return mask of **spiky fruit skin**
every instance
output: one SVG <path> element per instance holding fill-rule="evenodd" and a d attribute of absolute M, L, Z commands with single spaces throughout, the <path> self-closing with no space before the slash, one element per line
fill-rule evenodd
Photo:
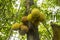
<path fill-rule="evenodd" d="M 12 25 L 12 29 L 15 30 L 19 29 L 20 25 L 19 23 L 16 23 Z"/>
<path fill-rule="evenodd" d="M 27 16 L 23 16 L 22 18 L 22 22 L 26 22 L 27 20 Z"/>
<path fill-rule="evenodd" d="M 39 21 L 40 13 L 39 9 L 35 8 L 30 12 L 32 13 L 27 16 L 27 20 L 33 23 L 36 23 L 34 22 L 38 23 Z"/>
<path fill-rule="evenodd" d="M 27 19 L 30 23 L 32 20 L 32 15 L 30 13 L 27 17 Z"/>
<path fill-rule="evenodd" d="M 42 13 L 38 10 L 40 9 L 35 8 L 33 10 L 32 8 L 31 15 L 30 13 L 27 17 L 27 20 L 33 23 L 39 24 L 39 22 L 43 22 L 46 18 L 45 14 Z"/>
<path fill-rule="evenodd" d="M 21 30 L 27 32 L 28 32 L 29 28 L 25 25 L 21 25 Z"/>
<path fill-rule="evenodd" d="M 39 20 L 40 14 L 39 16 L 40 12 L 39 9 L 35 8 L 30 12 L 32 13 L 27 16 L 28 21 L 29 21 L 33 23 Z"/>
<path fill-rule="evenodd" d="M 40 10 L 36 8 L 34 8 L 33 10 L 32 8 L 31 14 L 37 14 L 37 16 L 40 12 Z"/>
<path fill-rule="evenodd" d="M 25 35 L 29 30 L 29 29 L 26 25 L 22 24 L 21 25 L 20 29 L 19 27 L 19 32 L 21 35 Z"/>
<path fill-rule="evenodd" d="M 46 15 L 42 13 L 40 13 L 40 17 L 39 18 L 40 22 L 42 22 L 46 20 Z"/>

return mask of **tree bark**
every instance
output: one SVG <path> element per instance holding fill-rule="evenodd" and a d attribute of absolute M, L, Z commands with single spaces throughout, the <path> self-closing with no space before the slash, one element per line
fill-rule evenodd
<path fill-rule="evenodd" d="M 27 34 L 27 40 L 39 40 L 39 37 L 38 28 L 34 26 L 33 25 L 34 29 L 31 28 Z"/>
<path fill-rule="evenodd" d="M 51 24 L 53 31 L 53 39 L 51 40 L 60 40 L 60 25 L 58 25 L 53 23 Z"/>

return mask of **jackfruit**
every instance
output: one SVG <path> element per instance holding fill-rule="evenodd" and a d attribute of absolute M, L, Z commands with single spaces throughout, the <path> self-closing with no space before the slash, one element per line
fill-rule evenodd
<path fill-rule="evenodd" d="M 19 30 L 20 35 L 25 35 L 29 30 L 29 29 L 26 25 L 22 24 L 21 23 Z"/>
<path fill-rule="evenodd" d="M 28 32 L 29 28 L 25 25 L 21 25 L 21 30 L 27 32 Z"/>
<path fill-rule="evenodd" d="M 39 21 L 40 13 L 39 9 L 35 8 L 30 12 L 32 13 L 27 16 L 27 20 L 33 23 L 37 21 Z"/>
<path fill-rule="evenodd" d="M 27 16 L 23 16 L 22 18 L 22 22 L 26 22 L 27 20 Z"/>
<path fill-rule="evenodd" d="M 46 15 L 42 13 L 40 13 L 40 22 L 42 22 L 46 20 Z"/>
<path fill-rule="evenodd" d="M 27 19 L 30 23 L 32 20 L 32 15 L 30 13 L 27 17 Z"/>
<path fill-rule="evenodd" d="M 12 25 L 12 29 L 15 30 L 19 29 L 20 25 L 19 23 L 16 23 Z"/>
<path fill-rule="evenodd" d="M 32 8 L 31 14 L 28 15 L 27 18 L 28 21 L 36 25 L 40 24 L 38 23 L 41 22 L 45 21 L 46 17 L 46 15 L 40 12 L 40 10 L 36 8 L 34 8 L 33 10 Z"/>

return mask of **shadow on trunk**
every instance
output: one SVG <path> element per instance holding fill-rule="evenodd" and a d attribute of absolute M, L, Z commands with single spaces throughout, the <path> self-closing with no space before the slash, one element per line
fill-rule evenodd
<path fill-rule="evenodd" d="M 53 31 L 53 39 L 51 40 L 60 40 L 60 25 L 54 24 L 56 23 L 51 23 L 51 24 Z"/>

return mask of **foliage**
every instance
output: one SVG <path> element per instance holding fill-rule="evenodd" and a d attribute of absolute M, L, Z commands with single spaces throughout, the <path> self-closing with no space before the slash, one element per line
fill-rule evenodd
<path fill-rule="evenodd" d="M 0 0 L 0 40 L 6 40 L 10 35 L 11 25 L 17 22 L 17 21 L 18 23 L 21 22 L 21 18 L 22 18 L 22 16 L 24 16 L 26 10 L 26 8 L 25 8 L 26 5 L 25 5 L 25 0 L 23 1 L 23 0 L 20 0 L 20 6 L 19 6 L 19 9 L 14 8 L 14 6 L 17 7 L 18 4 L 16 4 L 16 2 L 17 0 Z M 48 19 L 46 20 L 46 27 L 43 24 L 40 24 L 38 28 L 39 28 L 39 33 L 41 38 L 41 40 L 52 40 L 52 36 L 51 35 L 53 35 L 52 29 L 49 23 L 51 19 L 52 20 L 55 21 L 54 19 L 55 19 L 56 16 L 56 22 L 57 22 L 57 24 L 60 24 L 60 3 L 59 2 L 60 2 L 59 0 L 43 0 L 43 2 L 42 5 L 39 5 L 38 7 L 36 3 L 37 3 L 37 0 L 34 0 L 34 5 L 33 5 L 30 8 L 31 11 L 35 7 L 39 8 L 41 12 L 45 13 L 47 17 L 46 19 Z M 58 9 L 56 7 L 59 7 Z M 56 13 L 53 15 L 53 13 Z M 56 10 L 55 12 L 54 10 Z M 55 9 L 53 10 L 53 9 Z M 48 27 L 46 28 L 46 27 Z M 47 30 L 49 30 L 47 31 Z M 49 33 L 49 32 L 51 32 Z M 48 23 L 48 24 L 47 24 Z M 51 34 L 50 33 L 51 33 Z M 25 38 L 26 38 L 26 37 Z M 24 39 L 24 38 L 23 39 Z"/>
<path fill-rule="evenodd" d="M 0 32 L 1 34 L 0 34 L 0 40 L 6 40 L 8 37 L 10 33 L 10 28 L 12 23 L 14 23 L 14 22 L 19 22 L 20 21 L 20 18 L 18 19 L 18 14 L 16 9 L 14 9 L 13 5 L 14 5 L 16 0 L 0 0 Z M 18 20 L 19 20 L 19 21 Z"/>

